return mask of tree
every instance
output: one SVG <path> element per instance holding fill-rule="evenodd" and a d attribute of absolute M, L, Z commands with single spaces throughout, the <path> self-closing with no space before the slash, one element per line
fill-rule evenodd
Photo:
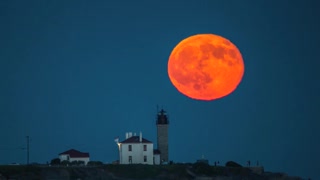
<path fill-rule="evenodd" d="M 55 158 L 53 159 L 52 159 L 50 164 L 53 165 L 59 165 L 61 163 L 59 158 Z"/>

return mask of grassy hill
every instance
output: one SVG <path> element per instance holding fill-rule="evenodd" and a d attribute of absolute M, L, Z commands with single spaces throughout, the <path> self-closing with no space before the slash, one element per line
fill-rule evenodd
<path fill-rule="evenodd" d="M 259 171 L 255 171 L 252 168 L 238 167 L 212 166 L 200 163 L 193 164 L 178 164 L 154 166 L 152 165 L 105 165 L 92 167 L 84 166 L 81 167 L 77 166 L 44 166 L 39 165 L 35 166 L 31 165 L 27 166 L 23 165 L 11 166 L 0 166 L 0 180 L 5 179 L 46 179 L 75 180 L 84 179 L 89 180 L 93 179 L 110 180 L 116 179 L 120 180 L 141 179 L 151 180 L 152 179 L 158 180 L 163 179 L 218 179 L 226 179 L 230 180 L 235 179 L 286 179 L 290 180 L 301 179 L 301 178 L 290 177 L 282 173 L 265 173 L 261 167 Z"/>

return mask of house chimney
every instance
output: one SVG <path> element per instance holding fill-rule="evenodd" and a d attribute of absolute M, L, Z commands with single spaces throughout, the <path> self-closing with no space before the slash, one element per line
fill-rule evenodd
<path fill-rule="evenodd" d="M 129 135 L 127 131 L 126 133 L 126 139 L 130 138 L 129 137 Z"/>
<path fill-rule="evenodd" d="M 136 136 L 136 133 L 134 133 L 134 136 Z"/>
<path fill-rule="evenodd" d="M 129 132 L 129 138 L 133 137 L 132 136 L 132 132 Z"/>
<path fill-rule="evenodd" d="M 139 141 L 142 142 L 142 132 L 140 131 Z"/>

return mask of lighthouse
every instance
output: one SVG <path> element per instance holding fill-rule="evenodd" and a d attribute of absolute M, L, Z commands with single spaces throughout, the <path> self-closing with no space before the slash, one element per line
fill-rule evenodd
<path fill-rule="evenodd" d="M 160 152 L 161 163 L 168 163 L 169 158 L 168 149 L 168 130 L 169 122 L 167 114 L 162 108 L 161 111 L 158 112 L 157 117 L 156 123 L 157 129 L 157 147 Z"/>

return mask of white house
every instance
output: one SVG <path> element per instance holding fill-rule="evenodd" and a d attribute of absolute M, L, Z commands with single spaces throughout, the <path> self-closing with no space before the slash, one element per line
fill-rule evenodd
<path fill-rule="evenodd" d="M 77 161 L 84 161 L 85 165 L 87 165 L 87 164 L 90 160 L 89 153 L 85 153 L 78 151 L 74 149 L 70 149 L 70 150 L 63 152 L 59 154 L 59 158 L 61 162 L 65 160 L 70 161 L 68 162 Z"/>
<path fill-rule="evenodd" d="M 119 163 L 122 164 L 151 164 L 149 165 L 156 164 L 154 163 L 160 164 L 160 158 L 158 154 L 155 158 L 154 155 L 153 143 L 152 142 L 144 138 L 142 138 L 142 134 L 141 131 L 139 136 L 132 136 L 132 133 L 126 133 L 126 138 L 125 140 L 121 142 L 117 142 L 119 150 Z"/>

